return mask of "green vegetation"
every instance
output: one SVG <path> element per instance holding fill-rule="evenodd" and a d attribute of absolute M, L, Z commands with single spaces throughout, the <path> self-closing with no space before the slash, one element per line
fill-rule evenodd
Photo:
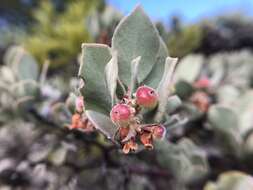
<path fill-rule="evenodd" d="M 99 1 L 90 1 L 84 0 L 80 1 L 74 0 L 69 3 L 65 11 L 62 12 L 56 11 L 53 5 L 50 1 L 42 1 L 40 7 L 34 11 L 34 17 L 37 23 L 32 27 L 30 34 L 29 33 L 24 41 L 24 45 L 26 49 L 30 51 L 41 64 L 46 60 L 49 59 L 53 67 L 73 62 L 76 58 L 76 56 L 80 50 L 80 44 L 84 42 L 91 42 L 92 38 L 88 32 L 86 24 L 86 19 L 89 14 L 99 5 Z"/>
<path fill-rule="evenodd" d="M 190 25 L 192 26 L 188 26 L 180 28 L 179 31 L 176 32 L 176 31 L 170 33 L 168 39 L 168 48 L 171 56 L 182 57 L 190 53 L 195 51 L 200 45 L 202 41 L 203 36 L 203 32 L 201 26 L 197 25 Z"/>

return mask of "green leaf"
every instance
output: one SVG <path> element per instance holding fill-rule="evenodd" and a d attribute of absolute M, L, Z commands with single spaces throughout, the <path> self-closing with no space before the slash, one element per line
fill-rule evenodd
<path fill-rule="evenodd" d="M 21 47 L 17 46 L 11 46 L 11 47 L 7 49 L 7 51 L 4 55 L 3 59 L 6 66 L 7 65 L 9 67 L 11 67 L 12 63 L 13 63 L 14 59 L 17 55 L 18 51 L 16 50 Z"/>
<path fill-rule="evenodd" d="M 24 114 L 24 110 L 25 111 L 32 107 L 34 103 L 35 98 L 32 96 L 23 96 L 23 97 L 16 99 L 18 100 L 13 103 L 15 104 L 12 104 L 14 109 L 15 110 L 19 112 L 20 114 Z"/>
<path fill-rule="evenodd" d="M 114 33 L 112 40 L 112 49 L 118 51 L 119 69 L 119 75 L 121 80 L 128 86 L 130 85 L 131 81 L 131 73 L 129 72 L 131 69 L 131 61 L 140 55 L 142 57 L 139 70 L 138 77 L 138 81 L 141 82 L 144 80 L 151 71 L 155 63 L 156 63 L 157 55 L 159 48 L 159 35 L 156 29 L 148 17 L 139 5 L 130 15 L 121 20 Z"/>
<path fill-rule="evenodd" d="M 61 166 L 65 161 L 67 156 L 68 151 L 66 147 L 62 146 L 63 147 L 60 147 L 53 151 L 52 152 L 49 156 L 49 161 L 53 163 L 53 165 L 57 166 Z"/>
<path fill-rule="evenodd" d="M 117 131 L 117 127 L 114 125 L 110 119 L 110 118 L 103 114 L 99 113 L 95 111 L 90 110 L 86 110 L 86 112 L 85 113 L 89 120 L 95 127 L 95 128 L 101 132 L 109 139 L 113 141 L 114 135 L 115 135 Z"/>
<path fill-rule="evenodd" d="M 66 107 L 73 113 L 75 112 L 76 106 L 76 102 L 77 96 L 73 93 L 71 92 L 65 102 Z"/>
<path fill-rule="evenodd" d="M 217 93 L 218 102 L 219 102 L 223 105 L 228 105 L 228 106 L 233 104 L 238 100 L 240 93 L 239 88 L 238 90 L 235 86 L 231 85 L 223 85 L 218 88 L 216 93 Z"/>
<path fill-rule="evenodd" d="M 7 83 L 14 83 L 15 81 L 15 77 L 13 72 L 9 67 L 5 66 L 1 66 L 0 71 L 1 81 Z"/>
<path fill-rule="evenodd" d="M 139 69 L 139 65 L 141 58 L 141 56 L 138 56 L 138 57 L 132 60 L 131 63 L 131 79 L 130 90 L 130 94 L 132 94 L 138 85 L 138 81 L 137 76 Z"/>
<path fill-rule="evenodd" d="M 226 107 L 218 105 L 213 105 L 209 110 L 208 114 L 208 118 L 211 123 L 212 124 L 213 124 L 215 128 L 219 129 L 222 131 L 228 131 L 232 130 L 237 131 L 238 129 L 238 120 L 237 116 L 234 111 Z"/>
<path fill-rule="evenodd" d="M 239 116 L 239 125 L 240 125 L 239 129 L 241 134 L 244 135 L 249 131 L 252 130 L 253 121 L 252 116 L 253 110 L 252 112 L 253 102 L 253 92 L 252 90 L 248 90 L 242 95 L 238 97 L 234 105 L 233 103 L 233 108 Z"/>
<path fill-rule="evenodd" d="M 185 99 L 191 98 L 190 97 L 194 91 L 194 89 L 192 85 L 188 82 L 184 81 L 180 81 L 178 82 L 177 82 L 175 86 L 176 92 L 176 93 L 180 98 Z"/>
<path fill-rule="evenodd" d="M 228 171 L 230 172 L 226 172 L 220 175 L 217 182 L 216 183 L 212 182 L 209 182 L 204 188 L 204 190 L 252 190 L 253 188 L 253 180 L 252 176 L 246 174 L 238 171 Z"/>
<path fill-rule="evenodd" d="M 214 105 L 209 109 L 208 114 L 208 119 L 217 135 L 226 151 L 231 152 L 231 151 L 235 153 L 236 155 L 240 155 L 241 148 L 240 148 L 242 141 L 239 131 L 238 124 L 238 118 L 234 111 L 231 109 L 222 106 L 216 105 Z"/>
<path fill-rule="evenodd" d="M 111 60 L 111 55 L 109 47 L 105 45 L 99 44 L 82 44 L 82 59 L 81 64 L 79 70 L 79 76 L 85 80 L 85 86 L 81 90 L 82 95 L 84 96 L 85 104 L 86 109 L 92 110 L 103 113 L 109 113 L 112 104 L 110 95 L 107 89 L 105 79 L 105 70 L 106 64 Z"/>
<path fill-rule="evenodd" d="M 148 75 L 142 83 L 148 86 L 153 88 L 157 88 L 157 87 L 159 83 L 162 78 L 161 72 L 162 73 L 163 73 L 165 65 L 166 58 L 168 57 L 168 52 L 167 47 L 163 40 L 160 37 L 160 43 L 159 50 L 157 56 L 157 60 L 155 64 L 152 69 L 152 70 Z"/>
<path fill-rule="evenodd" d="M 51 109 L 52 109 L 52 117 L 53 121 L 60 125 L 65 126 L 67 126 L 71 124 L 71 119 L 72 115 L 70 111 L 66 106 L 64 103 L 56 103 L 56 105 L 55 103 Z"/>
<path fill-rule="evenodd" d="M 176 81 L 183 80 L 191 83 L 195 80 L 196 80 L 200 73 L 202 66 L 204 62 L 203 56 L 201 55 L 188 55 L 182 59 L 178 65 L 178 66 L 175 73 L 175 77 Z"/>
<path fill-rule="evenodd" d="M 38 96 L 40 92 L 40 88 L 37 82 L 33 80 L 23 80 L 21 81 L 20 81 L 11 86 L 11 90 L 13 94 L 14 94 L 16 98 L 26 97 L 27 96 L 36 97 Z"/>
<path fill-rule="evenodd" d="M 114 52 L 111 59 L 107 64 L 105 67 L 106 84 L 109 91 L 110 97 L 111 95 L 111 100 L 112 106 L 114 105 L 116 97 L 116 91 L 118 75 L 118 63 L 117 54 L 118 53 Z"/>
<path fill-rule="evenodd" d="M 207 159 L 205 153 L 200 149 L 189 139 L 185 139 L 180 140 L 177 144 L 172 144 L 166 141 L 156 141 L 156 149 L 158 158 L 158 162 L 159 162 L 161 166 L 167 169 L 180 181 L 184 183 L 192 182 L 201 178 L 205 177 L 209 170 Z"/>
<path fill-rule="evenodd" d="M 162 79 L 159 84 L 157 90 L 159 98 L 159 103 L 157 112 L 155 116 L 155 120 L 156 122 L 160 122 L 161 121 L 163 116 L 166 111 L 166 108 L 169 95 L 171 94 L 172 82 L 174 72 L 178 59 L 176 58 L 167 57 L 166 60 L 165 67 Z"/>
<path fill-rule="evenodd" d="M 25 80 L 29 79 L 36 80 L 38 79 L 39 71 L 38 65 L 35 59 L 21 47 L 19 46 L 15 46 L 10 49 L 5 58 L 8 65 L 10 65 L 15 73 L 19 80 Z"/>
<path fill-rule="evenodd" d="M 249 131 L 247 135 L 245 135 L 243 146 L 244 152 L 244 157 L 248 156 L 250 158 L 250 160 L 253 154 L 253 135 L 252 131 Z"/>
<path fill-rule="evenodd" d="M 182 105 L 182 102 L 180 98 L 176 95 L 169 97 L 167 102 L 166 109 L 166 113 L 170 114 L 171 113 L 175 111 Z"/>

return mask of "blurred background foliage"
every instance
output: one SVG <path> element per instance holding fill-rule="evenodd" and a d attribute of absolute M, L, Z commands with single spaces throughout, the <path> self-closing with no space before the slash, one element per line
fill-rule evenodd
<path fill-rule="evenodd" d="M 77 1 L 65 0 L 64 1 L 54 0 L 37 1 L 31 0 L 15 0 L 7 1 L 3 0 L 0 5 L 0 29 L 1 33 L 0 38 L 0 54 L 2 54 L 7 47 L 12 44 L 21 44 L 33 54 L 41 65 L 47 59 L 51 60 L 51 67 L 54 68 L 70 63 L 76 62 L 76 56 L 80 51 L 80 44 L 83 42 L 96 42 L 110 44 L 110 40 L 115 27 L 122 16 L 120 12 L 109 6 L 102 0 L 96 0 L 92 1 L 84 0 Z M 252 19 L 244 15 L 237 13 L 218 16 L 213 18 L 201 20 L 197 23 L 185 25 L 180 17 L 174 17 L 170 19 L 169 29 L 161 22 L 157 22 L 156 26 L 162 37 L 166 42 L 171 56 L 175 56 L 182 57 L 192 52 L 202 53 L 208 55 L 222 51 L 228 51 L 237 50 L 245 48 L 252 48 L 253 42 L 252 34 L 253 26 Z"/>
<path fill-rule="evenodd" d="M 182 26 L 182 24 L 178 18 L 174 18 L 173 20 L 172 18 L 172 28 L 169 34 L 167 42 L 168 42 L 168 48 L 171 56 L 179 57 L 183 57 L 183 56 L 195 51 L 198 49 L 202 41 L 203 37 L 203 32 L 202 27 L 198 25 Z"/>
<path fill-rule="evenodd" d="M 110 45 L 112 34 L 123 14 L 108 5 L 102 0 L 1 0 L 0 5 L 0 159 L 0 189 L 14 190 L 19 189 L 83 189 L 134 189 L 141 190 L 166 189 L 170 188 L 174 190 L 241 190 L 252 189 L 253 152 L 252 119 L 253 50 L 253 22 L 252 18 L 239 14 L 222 15 L 202 20 L 196 23 L 186 24 L 178 17 L 170 18 L 169 26 L 161 22 L 156 22 L 156 27 L 168 47 L 170 56 L 176 56 L 180 58 L 180 65 L 176 85 L 176 93 L 183 99 L 183 105 L 179 109 L 180 113 L 187 116 L 189 120 L 184 127 L 179 127 L 169 133 L 168 138 L 172 144 L 162 145 L 154 151 L 143 151 L 137 154 L 126 156 L 118 152 L 102 135 L 95 133 L 86 135 L 79 131 L 68 131 L 63 125 L 59 126 L 54 117 L 60 113 L 61 122 L 69 121 L 71 113 L 60 106 L 53 110 L 56 104 L 70 101 L 69 92 L 75 91 L 78 81 L 75 77 L 78 67 L 78 56 L 83 42 L 96 42 Z M 8 58 L 17 55 L 8 48 L 13 45 L 18 45 L 16 50 L 24 56 L 24 65 L 21 70 L 18 64 Z M 50 61 L 49 76 L 45 78 L 48 63 Z M 168 154 L 167 149 L 181 156 L 177 157 L 172 154 Z M 228 118 L 228 123 L 224 123 L 224 118 Z M 226 105 L 226 109 L 218 107 Z M 202 176 L 202 172 L 209 173 Z"/>
<path fill-rule="evenodd" d="M 57 66 L 73 62 L 76 58 L 77 53 L 80 51 L 80 42 L 91 42 L 91 38 L 89 33 L 85 24 L 85 19 L 98 5 L 99 1 L 92 1 L 92 3 L 89 1 L 71 1 L 65 9 L 64 11 L 57 11 L 57 10 L 50 1 L 42 1 L 37 9 L 33 11 L 33 15 L 36 23 L 34 24 L 24 40 L 24 46 L 37 58 L 40 63 L 43 63 L 44 60 L 49 59 L 53 66 L 57 67 Z"/>

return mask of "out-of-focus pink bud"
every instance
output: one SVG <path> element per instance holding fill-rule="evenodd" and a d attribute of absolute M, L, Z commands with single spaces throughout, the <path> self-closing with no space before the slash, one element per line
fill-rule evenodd
<path fill-rule="evenodd" d="M 76 98 L 75 107 L 76 107 L 76 111 L 80 113 L 82 113 L 84 110 L 84 100 L 82 96 L 80 96 Z"/>

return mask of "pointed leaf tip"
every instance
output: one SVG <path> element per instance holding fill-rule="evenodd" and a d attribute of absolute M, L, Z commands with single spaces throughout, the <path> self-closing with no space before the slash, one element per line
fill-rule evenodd
<path fill-rule="evenodd" d="M 160 122 L 166 110 L 166 108 L 169 95 L 170 97 L 171 92 L 171 88 L 173 77 L 174 72 L 176 67 L 177 61 L 178 63 L 178 58 L 167 57 L 166 60 L 163 77 L 162 78 L 158 86 L 157 90 L 159 98 L 159 103 L 157 112 L 155 116 L 155 120 L 156 122 Z"/>
<path fill-rule="evenodd" d="M 117 127 L 114 125 L 110 119 L 110 118 L 103 114 L 90 110 L 86 110 L 86 115 L 91 123 L 95 126 L 95 128 L 101 132 L 109 139 L 113 140 L 113 138 L 117 131 Z"/>
<path fill-rule="evenodd" d="M 106 85 L 111 97 L 111 99 L 112 107 L 115 102 L 116 96 L 116 91 L 118 75 L 118 63 L 117 52 L 115 51 L 112 52 L 112 57 L 110 61 L 109 61 L 105 67 L 105 73 L 106 81 Z"/>
<path fill-rule="evenodd" d="M 130 86 L 131 80 L 131 75 L 129 71 L 131 68 L 131 61 L 138 56 L 142 56 L 140 67 L 140 71 L 137 76 L 138 81 L 142 82 L 151 71 L 156 61 L 157 54 L 159 49 L 160 42 L 160 38 L 158 32 L 154 26 L 151 21 L 140 6 L 137 6 L 127 17 L 123 18 L 117 27 L 114 33 L 112 40 L 112 49 L 116 50 L 118 51 L 119 67 L 119 74 L 122 81 L 128 86 Z"/>
<path fill-rule="evenodd" d="M 81 91 L 82 95 L 84 96 L 86 109 L 94 110 L 103 113 L 109 113 L 111 106 L 111 98 L 106 86 L 105 75 L 105 68 L 107 64 L 111 59 L 111 54 L 110 49 L 107 45 L 95 44 L 83 44 L 81 63 L 79 70 L 79 76 L 85 79 L 85 84 Z"/>

